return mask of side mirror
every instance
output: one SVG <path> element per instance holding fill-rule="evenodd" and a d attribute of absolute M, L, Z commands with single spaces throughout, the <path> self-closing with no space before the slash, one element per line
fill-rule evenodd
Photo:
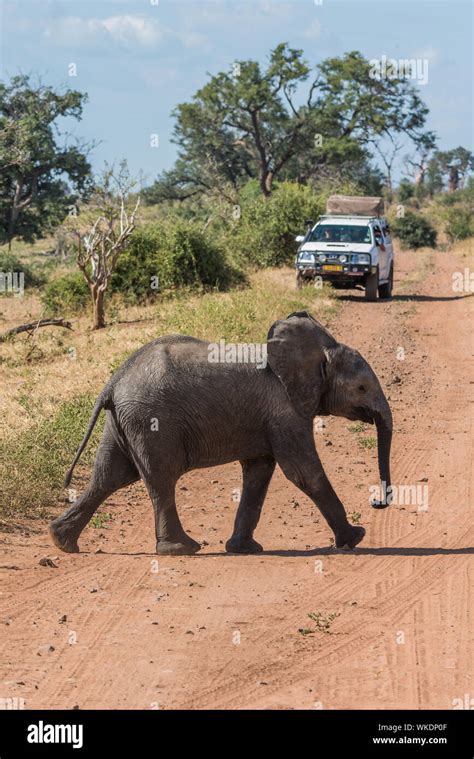
<path fill-rule="evenodd" d="M 303 235 L 299 235 L 295 237 L 295 241 L 298 243 L 303 243 L 305 239 L 305 236 Z"/>

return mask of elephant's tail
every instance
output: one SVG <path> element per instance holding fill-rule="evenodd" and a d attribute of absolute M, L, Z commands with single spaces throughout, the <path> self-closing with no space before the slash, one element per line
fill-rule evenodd
<path fill-rule="evenodd" d="M 64 483 L 64 487 L 69 487 L 74 469 L 82 453 L 86 446 L 91 435 L 101 410 L 106 407 L 106 398 L 103 392 L 99 397 L 95 405 L 85 434 L 75 455 L 73 462 L 66 475 Z"/>

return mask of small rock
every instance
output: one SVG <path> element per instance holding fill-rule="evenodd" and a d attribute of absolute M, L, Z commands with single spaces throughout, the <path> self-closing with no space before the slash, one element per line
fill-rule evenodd
<path fill-rule="evenodd" d="M 58 566 L 53 560 L 47 557 L 40 558 L 39 565 L 47 567 L 57 568 Z"/>
<path fill-rule="evenodd" d="M 56 649 L 50 644 L 46 644 L 41 646 L 40 646 L 37 651 L 37 655 L 41 656 L 48 653 L 52 652 Z"/>
<path fill-rule="evenodd" d="M 67 615 L 63 615 L 59 620 L 59 623 L 62 624 L 66 622 L 67 620 Z"/>

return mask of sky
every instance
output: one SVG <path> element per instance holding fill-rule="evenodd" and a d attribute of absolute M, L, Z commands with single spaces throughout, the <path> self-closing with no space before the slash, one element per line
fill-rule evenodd
<path fill-rule="evenodd" d="M 3 81 L 18 73 L 39 75 L 46 85 L 70 87 L 89 94 L 81 123 L 67 124 L 68 129 L 82 139 L 98 142 L 90 157 L 95 171 L 100 171 L 104 163 L 126 158 L 133 174 L 143 173 L 146 183 L 152 182 L 160 172 L 173 166 L 177 148 L 171 141 L 173 124 L 172 109 L 179 103 L 187 101 L 213 74 L 230 68 L 235 60 L 256 59 L 264 65 L 272 48 L 282 41 L 302 50 L 311 67 L 330 56 L 339 56 L 350 50 L 359 50 L 369 59 L 419 59 L 426 74 L 414 82 L 430 111 L 427 127 L 437 132 L 440 150 L 462 145 L 472 150 L 472 4 L 455 0 L 251 0 L 47 0 L 0 0 L 1 24 L 0 76 Z"/>

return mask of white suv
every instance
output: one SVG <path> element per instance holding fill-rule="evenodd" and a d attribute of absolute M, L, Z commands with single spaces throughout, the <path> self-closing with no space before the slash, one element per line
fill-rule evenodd
<path fill-rule="evenodd" d="M 314 227 L 309 221 L 307 235 L 295 237 L 300 244 L 295 263 L 297 273 L 296 284 L 299 289 L 306 280 L 321 280 L 331 282 L 334 286 L 343 288 L 364 287 L 366 300 L 375 301 L 378 293 L 380 298 L 390 298 L 392 293 L 394 262 L 393 247 L 388 223 L 384 217 L 371 217 L 359 215 L 326 215 L 321 217 Z"/>

